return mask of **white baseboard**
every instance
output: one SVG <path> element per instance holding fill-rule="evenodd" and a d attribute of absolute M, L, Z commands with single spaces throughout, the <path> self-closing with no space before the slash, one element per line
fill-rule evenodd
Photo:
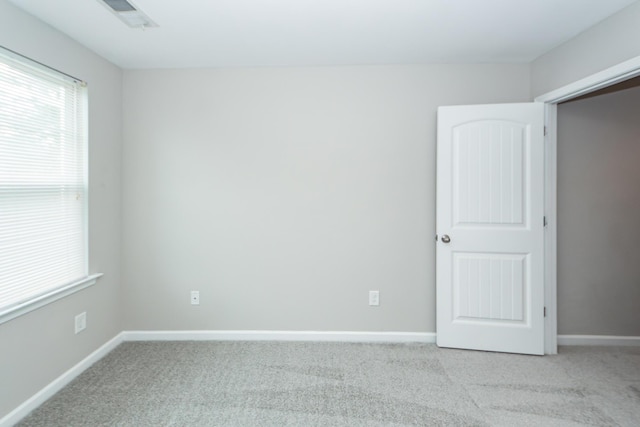
<path fill-rule="evenodd" d="M 122 333 L 123 341 L 296 341 L 319 342 L 350 342 L 393 343 L 436 343 L 436 333 L 402 332 L 361 332 L 339 331 L 277 331 L 247 330 L 196 330 L 192 331 L 187 330 L 183 331 L 126 331 Z M 640 346 L 640 337 L 626 336 L 563 335 L 558 335 L 558 345 L 613 346 Z"/>
<path fill-rule="evenodd" d="M 51 397 L 92 365 L 118 346 L 123 340 L 123 334 L 120 333 L 96 350 L 70 369 L 54 380 L 34 395 L 12 411 L 0 420 L 0 427 L 6 427 L 13 426 L 25 417 L 31 412 Z"/>
<path fill-rule="evenodd" d="M 331 331 L 221 331 L 123 331 L 123 341 L 288 341 L 333 342 L 360 342 L 383 343 L 435 343 L 436 333 L 400 332 L 353 332 Z"/>
<path fill-rule="evenodd" d="M 575 346 L 640 346 L 640 337 L 628 336 L 615 336 L 593 335 L 558 335 L 558 345 Z"/>

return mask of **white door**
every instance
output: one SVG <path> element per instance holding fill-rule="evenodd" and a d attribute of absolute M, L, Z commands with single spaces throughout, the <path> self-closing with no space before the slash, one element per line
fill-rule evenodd
<path fill-rule="evenodd" d="M 544 354 L 543 212 L 544 194 L 544 108 L 542 103 L 509 104 L 439 107 L 438 112 L 437 165 L 437 345 L 445 347 L 532 354 Z"/>

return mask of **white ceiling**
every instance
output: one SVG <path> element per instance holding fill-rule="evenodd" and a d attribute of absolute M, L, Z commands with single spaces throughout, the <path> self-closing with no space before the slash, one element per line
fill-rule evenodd
<path fill-rule="evenodd" d="M 528 62 L 637 0 L 130 0 L 160 26 L 144 30 L 128 28 L 98 0 L 9 0 L 14 4 L 65 33 L 122 68 L 172 68 L 195 67 L 358 65 L 363 64 L 477 63 L 488 62 Z"/>

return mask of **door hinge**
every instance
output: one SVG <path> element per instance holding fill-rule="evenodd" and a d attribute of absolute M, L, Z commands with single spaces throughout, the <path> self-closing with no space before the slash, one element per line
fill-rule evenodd
<path fill-rule="evenodd" d="M 544 126 L 543 131 L 544 136 L 546 136 L 548 134 L 547 127 L 548 126 Z"/>
<path fill-rule="evenodd" d="M 544 308 L 544 317 L 548 316 L 547 315 L 547 310 L 545 306 Z"/>
<path fill-rule="evenodd" d="M 543 219 L 543 227 L 546 227 L 548 224 L 546 216 L 544 216 Z"/>
<path fill-rule="evenodd" d="M 436 233 L 435 238 L 436 243 L 438 240 L 438 236 Z"/>

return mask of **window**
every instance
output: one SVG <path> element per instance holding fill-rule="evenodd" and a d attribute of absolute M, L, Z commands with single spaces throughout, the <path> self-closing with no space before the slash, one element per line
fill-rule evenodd
<path fill-rule="evenodd" d="M 87 232 L 86 89 L 83 83 L 4 49 L 0 49 L 0 323 L 87 285 L 93 278 L 88 279 Z"/>

